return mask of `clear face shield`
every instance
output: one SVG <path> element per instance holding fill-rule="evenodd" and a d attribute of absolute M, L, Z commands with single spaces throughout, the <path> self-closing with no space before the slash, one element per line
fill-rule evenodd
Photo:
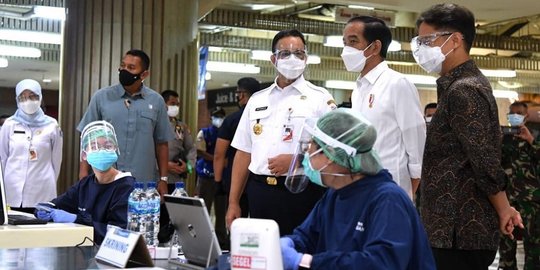
<path fill-rule="evenodd" d="M 119 155 L 118 143 L 116 137 L 115 131 L 113 126 L 109 123 L 105 121 L 95 121 L 88 124 L 84 129 L 81 134 L 81 140 L 80 153 L 81 161 L 83 154 L 88 155 L 89 153 L 101 151 L 112 152 L 116 152 L 117 155 Z"/>
<path fill-rule="evenodd" d="M 357 150 L 354 148 L 337 140 L 343 136 L 344 136 L 358 126 L 355 126 L 342 134 L 335 139 L 320 130 L 316 124 L 318 119 L 312 119 L 307 119 L 303 126 L 301 136 L 293 156 L 287 175 L 285 182 L 285 185 L 290 192 L 295 193 L 300 193 L 305 189 L 310 181 L 310 179 L 304 171 L 305 169 L 313 171 L 315 168 L 303 168 L 306 165 L 311 167 L 310 158 L 324 150 L 328 153 L 335 153 L 336 149 L 341 149 L 346 152 L 346 154 L 352 157 L 356 155 Z M 315 142 L 313 140 L 314 137 L 325 143 L 324 149 L 320 148 L 309 154 L 309 150 Z M 327 175 L 344 176 L 344 174 L 322 172 L 322 170 L 330 164 L 323 165 L 323 167 L 316 169 L 322 175 Z M 319 184 L 322 185 L 321 179 L 312 179 Z M 307 158 L 307 162 L 303 161 Z"/>

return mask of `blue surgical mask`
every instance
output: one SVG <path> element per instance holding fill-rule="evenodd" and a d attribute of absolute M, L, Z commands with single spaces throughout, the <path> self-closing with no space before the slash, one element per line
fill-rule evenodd
<path fill-rule="evenodd" d="M 322 181 L 321 170 L 325 168 L 326 166 L 318 170 L 314 170 L 311 164 L 310 159 L 310 155 L 306 153 L 302 162 L 302 163 L 304 170 L 304 174 L 308 177 L 311 182 L 320 186 L 325 187 L 326 187 L 323 183 Z"/>
<path fill-rule="evenodd" d="M 98 151 L 88 152 L 87 155 L 87 162 L 94 168 L 102 172 L 109 170 L 112 166 L 117 161 L 118 157 L 117 153 L 115 151 L 99 150 Z"/>
<path fill-rule="evenodd" d="M 525 116 L 518 114 L 508 114 L 508 121 L 511 126 L 518 126 L 522 124 L 524 120 Z"/>

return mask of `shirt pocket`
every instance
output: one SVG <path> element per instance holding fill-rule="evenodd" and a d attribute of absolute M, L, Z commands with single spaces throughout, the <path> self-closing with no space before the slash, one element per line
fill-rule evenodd
<path fill-rule="evenodd" d="M 272 111 L 267 107 L 266 109 L 257 111 L 256 109 L 252 109 L 249 114 L 250 129 L 249 132 L 251 133 L 254 140 L 259 140 L 266 137 L 272 133 L 272 125 L 270 117 Z"/>
<path fill-rule="evenodd" d="M 144 111 L 139 111 L 137 121 L 137 130 L 138 132 L 149 133 L 153 133 L 155 125 L 157 118 L 157 112 L 152 110 L 146 110 Z"/>
<path fill-rule="evenodd" d="M 295 108 L 295 110 L 291 113 L 290 118 L 291 119 L 286 119 L 287 126 L 288 125 L 292 125 L 293 127 L 293 140 L 296 141 L 301 137 L 302 133 L 303 126 L 306 120 L 306 119 L 314 117 L 312 112 L 308 110 L 299 108 Z"/>

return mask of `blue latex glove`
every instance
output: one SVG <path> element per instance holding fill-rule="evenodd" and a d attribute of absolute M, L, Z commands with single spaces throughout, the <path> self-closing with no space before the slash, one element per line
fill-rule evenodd
<path fill-rule="evenodd" d="M 54 222 L 59 223 L 71 223 L 75 221 L 78 215 L 72 214 L 63 210 L 57 209 L 52 209 L 51 214 L 51 216 Z"/>
<path fill-rule="evenodd" d="M 281 250 L 284 268 L 284 270 L 298 270 L 303 254 L 300 253 L 295 250 L 293 240 L 287 237 L 284 237 L 280 239 Z"/>
<path fill-rule="evenodd" d="M 41 220 L 50 221 L 51 219 L 51 213 L 49 211 L 39 210 L 36 213 L 36 217 Z"/>

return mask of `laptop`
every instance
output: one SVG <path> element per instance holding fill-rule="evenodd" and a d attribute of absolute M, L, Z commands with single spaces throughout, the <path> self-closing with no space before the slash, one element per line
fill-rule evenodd
<path fill-rule="evenodd" d="M 191 269 L 204 269 L 210 266 L 217 264 L 218 258 L 222 253 L 211 221 L 203 199 L 190 197 L 177 197 L 165 195 L 164 200 L 172 223 L 177 231 L 179 244 L 181 245 L 185 257 Z"/>
<path fill-rule="evenodd" d="M 18 225 L 41 224 L 46 224 L 47 221 L 42 220 L 32 217 L 28 215 L 8 214 L 5 190 L 3 176 L 3 171 L 1 163 L 0 164 L 0 204 L 1 202 L 0 209 L 0 225 L 10 224 L 13 225 Z"/>

